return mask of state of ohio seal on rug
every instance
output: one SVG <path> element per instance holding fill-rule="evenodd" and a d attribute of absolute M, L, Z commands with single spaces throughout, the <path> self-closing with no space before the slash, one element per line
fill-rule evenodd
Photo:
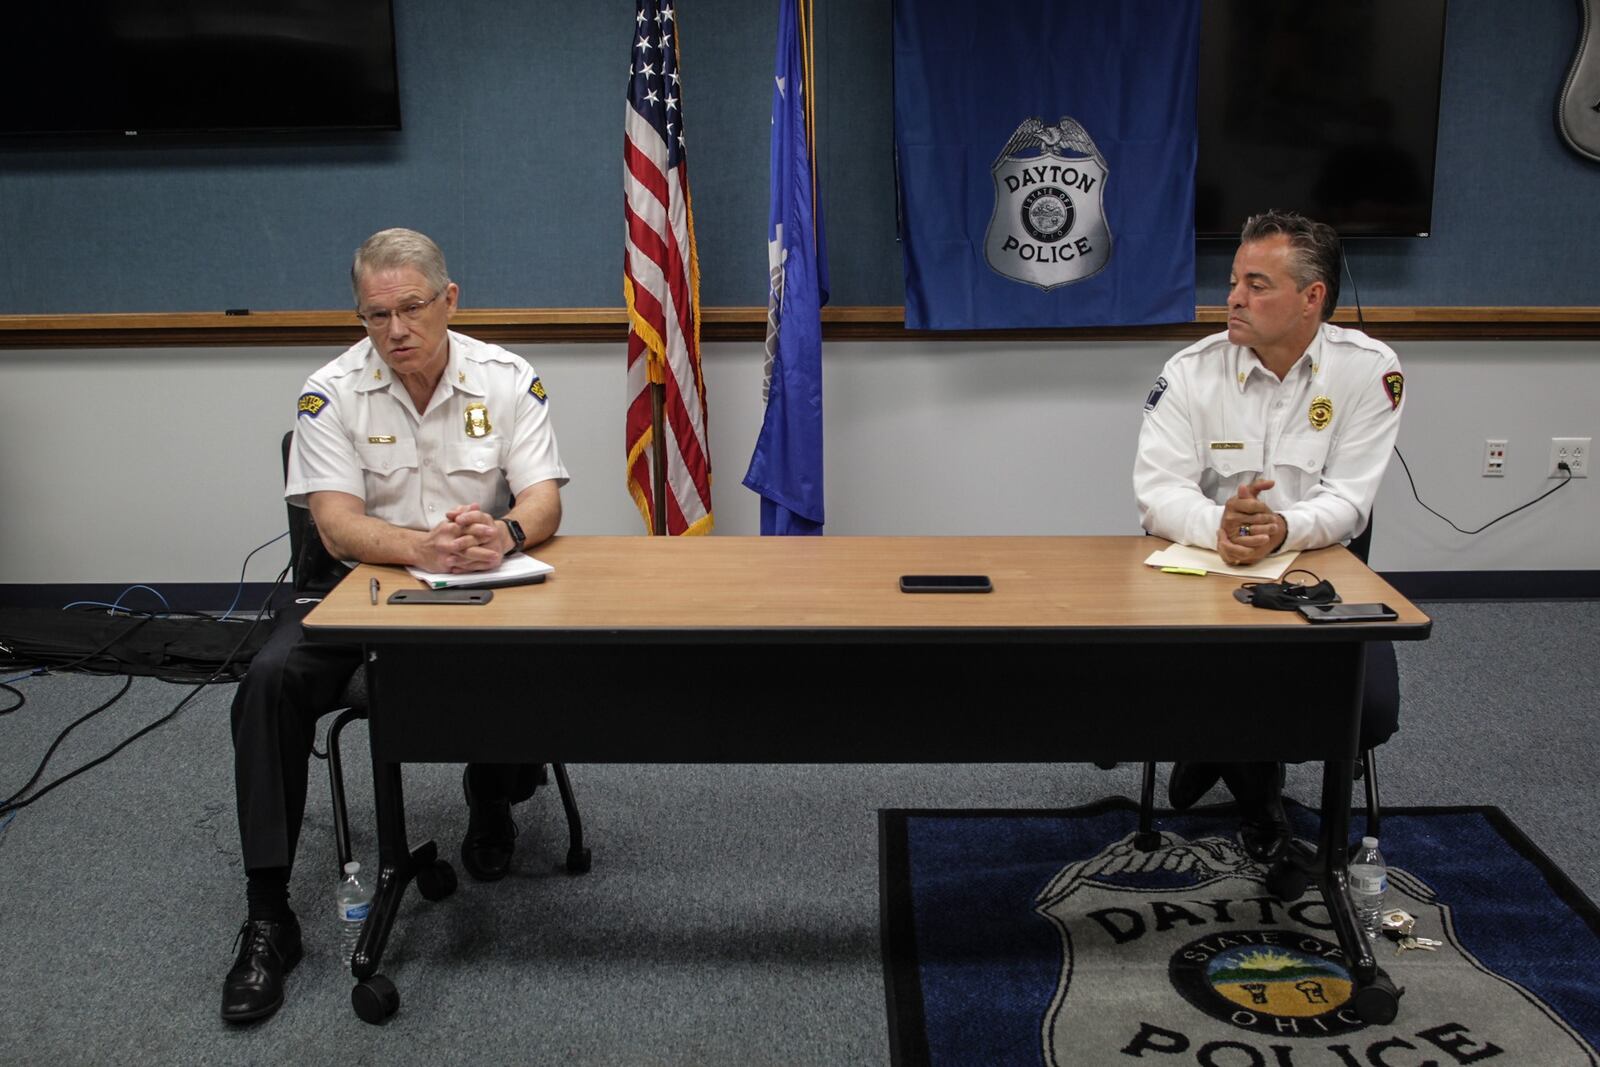
<path fill-rule="evenodd" d="M 1147 854 L 1132 846 L 1137 807 L 1120 798 L 1069 811 L 885 811 L 880 814 L 882 925 L 891 1045 L 896 1063 L 1093 1065 L 1135 1062 L 1210 1067 L 1418 1067 L 1424 1064 L 1600 1065 L 1600 911 L 1496 808 L 1385 810 L 1381 838 L 1391 877 L 1386 907 L 1404 909 L 1416 918 L 1415 934 L 1441 942 L 1435 951 L 1401 948 L 1386 938 L 1374 945 L 1378 963 L 1403 991 L 1394 1023 L 1369 1026 L 1349 1007 L 1352 979 L 1318 889 L 1286 904 L 1265 889 L 1265 870 L 1238 847 L 1230 816 L 1207 810 L 1160 818 L 1162 846 Z M 1310 840 L 1317 826 L 1311 812 L 1290 804 L 1297 835 Z"/>

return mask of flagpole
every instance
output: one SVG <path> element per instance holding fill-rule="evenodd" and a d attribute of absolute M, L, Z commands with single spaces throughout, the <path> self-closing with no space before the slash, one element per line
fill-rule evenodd
<path fill-rule="evenodd" d="M 663 382 L 653 382 L 650 386 L 652 401 L 652 460 L 653 482 L 652 534 L 656 536 L 666 536 L 666 461 L 664 423 L 665 389 Z"/>

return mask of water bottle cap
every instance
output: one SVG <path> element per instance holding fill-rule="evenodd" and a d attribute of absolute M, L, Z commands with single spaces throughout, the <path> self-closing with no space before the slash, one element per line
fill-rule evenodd
<path fill-rule="evenodd" d="M 1375 849 L 1379 848 L 1379 838 L 1372 836 L 1362 836 L 1361 843 L 1364 848 Z"/>
<path fill-rule="evenodd" d="M 346 875 L 351 875 L 357 873 L 361 868 L 359 861 L 350 861 L 345 864 L 343 869 Z"/>

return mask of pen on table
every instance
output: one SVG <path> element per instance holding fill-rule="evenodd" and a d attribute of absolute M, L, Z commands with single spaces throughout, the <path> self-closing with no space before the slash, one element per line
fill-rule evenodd
<path fill-rule="evenodd" d="M 376 577 L 370 579 L 369 586 L 370 601 L 372 605 L 378 605 L 379 581 Z"/>
<path fill-rule="evenodd" d="M 1168 566 L 1160 568 L 1163 573 L 1178 574 L 1198 576 L 1205 576 L 1207 571 L 1199 568 L 1179 567 Z"/>

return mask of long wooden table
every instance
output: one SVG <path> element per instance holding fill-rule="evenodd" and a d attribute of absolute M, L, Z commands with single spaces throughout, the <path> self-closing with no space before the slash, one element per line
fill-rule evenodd
<path fill-rule="evenodd" d="M 364 984 L 375 978 L 406 884 L 440 866 L 431 842 L 413 851 L 407 843 L 399 766 L 405 762 L 995 762 L 1236 759 L 1323 761 L 1322 837 L 1315 871 L 1359 987 L 1379 981 L 1375 961 L 1350 912 L 1344 885 L 1351 771 L 1357 752 L 1364 641 L 1424 639 L 1432 622 L 1341 546 L 1303 554 L 1296 564 L 1330 580 L 1347 602 L 1385 601 L 1400 614 L 1395 622 L 1312 626 L 1294 613 L 1253 609 L 1232 597 L 1237 579 L 1169 575 L 1142 564 L 1161 540 L 1135 537 L 940 537 L 712 538 L 558 537 L 535 550 L 556 571 L 540 585 L 496 589 L 488 605 L 389 605 L 388 593 L 419 584 L 400 568 L 361 566 L 304 620 L 310 639 L 365 646 L 380 853 L 380 885 L 352 967 Z M 900 574 L 982 573 L 994 581 L 988 594 L 904 594 Z M 377 577 L 383 594 L 371 605 L 368 580 Z"/>

